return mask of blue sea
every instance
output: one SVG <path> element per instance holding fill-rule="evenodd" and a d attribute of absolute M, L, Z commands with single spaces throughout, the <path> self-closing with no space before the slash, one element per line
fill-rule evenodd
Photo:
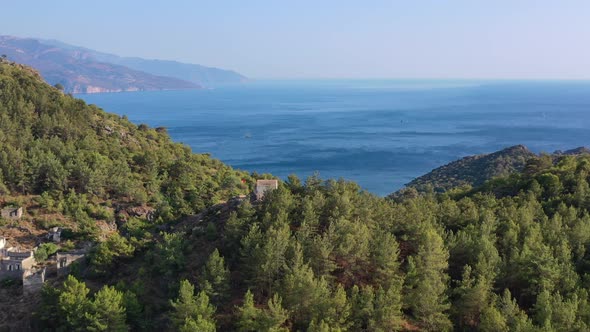
<path fill-rule="evenodd" d="M 590 145 L 590 81 L 483 81 L 369 80 L 304 80 L 298 81 L 260 81 L 208 90 L 140 92 L 78 95 L 89 103 L 98 105 L 106 111 L 128 116 L 132 122 L 166 127 L 174 140 L 190 145 L 194 152 L 207 153 L 238 169 L 272 174 L 285 178 L 292 173 L 304 178 L 316 172 L 323 178 L 343 178 L 355 181 L 365 189 L 378 195 L 386 195 L 400 188 L 413 179 L 437 167 L 468 155 L 492 152 L 512 145 L 523 144 L 535 152 L 561 150 Z"/>

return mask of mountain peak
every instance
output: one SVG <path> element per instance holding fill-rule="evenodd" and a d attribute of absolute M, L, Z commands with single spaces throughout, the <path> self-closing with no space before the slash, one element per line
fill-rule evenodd
<path fill-rule="evenodd" d="M 521 152 L 525 152 L 530 151 L 527 147 L 521 144 L 512 146 L 509 147 L 499 151 L 500 152 L 517 151 Z"/>

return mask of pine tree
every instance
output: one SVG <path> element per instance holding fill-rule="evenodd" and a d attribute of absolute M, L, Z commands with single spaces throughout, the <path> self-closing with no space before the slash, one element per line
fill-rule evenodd
<path fill-rule="evenodd" d="M 371 242 L 371 260 L 375 268 L 375 274 L 373 278 L 376 284 L 384 284 L 393 280 L 394 279 L 401 279 L 399 268 L 400 265 L 399 260 L 399 245 L 392 234 L 381 230 L 376 230 L 373 239 Z"/>
<path fill-rule="evenodd" d="M 448 303 L 446 294 L 448 276 L 444 273 L 448 266 L 448 253 L 444 246 L 442 238 L 432 227 L 428 227 L 423 232 L 423 238 L 415 256 L 408 259 L 408 284 L 407 282 L 408 293 L 406 299 L 409 307 L 414 317 L 428 330 L 446 331 L 451 330 L 452 325 L 446 314 L 450 306 Z"/>
<path fill-rule="evenodd" d="M 289 190 L 282 185 L 280 185 L 278 189 L 272 191 L 266 194 L 264 200 L 262 208 L 262 214 L 264 217 L 262 223 L 262 228 L 266 230 L 272 225 L 283 222 L 288 223 L 288 218 L 292 210 L 295 206 L 295 202 L 293 196 Z"/>
<path fill-rule="evenodd" d="M 579 318 L 578 312 L 579 310 L 579 302 L 577 294 L 572 294 L 570 298 L 565 298 L 558 292 L 552 296 L 552 313 L 551 317 L 552 325 L 557 327 L 557 329 L 565 331 L 570 330 L 581 330 L 587 327 L 585 325 Z"/>
<path fill-rule="evenodd" d="M 312 240 L 317 236 L 319 225 L 319 216 L 317 215 L 311 198 L 305 197 L 302 203 L 302 207 L 301 218 L 299 227 L 296 232 L 295 236 L 297 240 L 306 248 L 310 246 Z"/>
<path fill-rule="evenodd" d="M 365 270 L 364 264 L 369 258 L 370 245 L 369 245 L 371 233 L 369 229 L 365 223 L 349 221 L 349 220 L 340 218 L 331 223 L 330 228 L 333 228 L 333 233 L 335 236 L 333 242 L 335 246 L 334 254 L 336 255 L 338 260 L 343 261 L 346 267 L 342 270 L 346 276 L 353 278 L 355 274 L 359 273 Z"/>
<path fill-rule="evenodd" d="M 41 290 L 41 304 L 37 313 L 37 317 L 41 322 L 41 327 L 45 328 L 56 327 L 60 322 L 63 317 L 60 316 L 59 305 L 59 299 L 60 291 L 56 288 L 52 287 L 45 283 Z"/>
<path fill-rule="evenodd" d="M 90 314 L 86 316 L 91 318 L 88 328 L 89 331 L 111 331 L 116 332 L 129 330 L 125 322 L 126 316 L 126 311 L 123 302 L 123 294 L 110 286 L 105 286 L 95 294 L 92 304 L 92 309 Z"/>
<path fill-rule="evenodd" d="M 304 188 L 301 181 L 296 174 L 292 174 L 288 175 L 287 181 L 285 184 L 291 193 L 298 195 L 302 193 Z"/>
<path fill-rule="evenodd" d="M 260 261 L 257 265 L 256 276 L 256 282 L 259 287 L 257 289 L 265 290 L 268 294 L 272 293 L 272 286 L 280 272 L 283 271 L 286 266 L 286 252 L 290 242 L 290 230 L 287 223 L 282 223 L 272 226 L 266 234 L 267 240 L 262 247 L 260 251 Z"/>
<path fill-rule="evenodd" d="M 534 320 L 537 325 L 546 330 L 552 330 L 552 299 L 550 293 L 545 290 L 538 295 L 537 300 L 534 307 Z"/>
<path fill-rule="evenodd" d="M 98 245 L 95 248 L 92 252 L 90 262 L 95 273 L 104 274 L 108 271 L 111 265 L 116 258 L 124 257 L 128 257 L 132 255 L 135 249 L 127 240 L 126 238 L 121 236 L 117 233 L 115 233 L 108 237 L 106 241 L 102 242 Z"/>
<path fill-rule="evenodd" d="M 295 251 L 295 255 L 289 265 L 288 272 L 285 277 L 281 288 L 284 300 L 285 306 L 289 311 L 294 322 L 295 328 L 305 329 L 313 319 L 318 323 L 322 320 L 333 328 L 341 328 L 346 329 L 349 324 L 348 318 L 350 314 L 350 306 L 347 299 L 346 293 L 342 285 L 337 284 L 335 289 L 331 291 L 328 281 L 322 277 L 316 278 L 313 273 L 309 265 L 303 263 L 302 256 L 300 251 Z"/>
<path fill-rule="evenodd" d="M 281 298 L 276 294 L 270 299 L 268 301 L 266 309 L 257 308 L 254 303 L 254 295 L 248 290 L 245 295 L 243 305 L 237 308 L 238 314 L 238 319 L 237 323 L 238 331 L 246 332 L 255 331 L 275 332 L 284 331 L 288 331 L 288 329 L 282 327 L 282 326 L 288 318 L 288 314 L 286 310 L 281 307 Z"/>
<path fill-rule="evenodd" d="M 317 312 L 316 318 L 322 317 L 330 326 L 339 328 L 346 330 L 349 324 L 348 320 L 350 313 L 350 305 L 348 301 L 346 293 L 342 284 L 338 283 L 335 290 L 332 291 L 330 297 L 324 301 L 318 300 L 321 305 L 316 306 L 315 312 Z M 320 286 L 321 284 L 322 278 L 320 281 Z"/>
<path fill-rule="evenodd" d="M 479 324 L 481 312 L 489 306 L 490 294 L 490 290 L 491 286 L 483 276 L 477 279 L 473 276 L 471 267 L 466 264 L 463 275 L 458 287 L 453 290 L 457 298 L 457 299 L 454 303 L 452 310 L 456 319 L 458 326 L 464 329 L 468 329 L 473 328 Z"/>
<path fill-rule="evenodd" d="M 360 290 L 356 285 L 352 288 L 350 297 L 352 328 L 354 330 L 387 331 L 395 331 L 400 329 L 403 321 L 402 312 L 402 300 L 401 295 L 403 280 L 399 271 L 399 262 L 397 261 L 399 249 L 395 240 L 391 234 L 383 232 L 376 232 L 376 236 L 379 240 L 372 244 L 371 257 L 373 264 L 376 268 L 376 272 L 373 277 L 379 286 L 376 291 L 370 286 L 365 286 Z"/>
<path fill-rule="evenodd" d="M 208 259 L 203 268 L 199 279 L 201 282 L 201 289 L 211 298 L 214 303 L 218 303 L 223 299 L 228 297 L 230 289 L 229 278 L 230 280 L 230 273 L 225 265 L 224 258 L 220 256 L 219 251 L 215 249 Z"/>
<path fill-rule="evenodd" d="M 372 286 L 368 285 L 361 288 L 354 284 L 350 292 L 351 315 L 350 318 L 352 324 L 351 328 L 356 331 L 367 330 L 373 318 L 375 309 L 374 304 L 375 293 Z"/>
<path fill-rule="evenodd" d="M 334 261 L 333 254 L 335 247 L 333 231 L 333 228 L 329 228 L 325 233 L 314 237 L 309 245 L 304 248 L 306 258 L 309 262 L 309 264 L 316 276 L 321 277 L 330 278 L 331 273 L 336 269 L 336 265 Z"/>
<path fill-rule="evenodd" d="M 250 227 L 247 233 L 240 241 L 241 246 L 240 253 L 241 262 L 239 271 L 243 272 L 243 278 L 249 286 L 255 286 L 259 272 L 259 268 L 262 260 L 263 260 L 262 247 L 264 244 L 263 236 L 258 223 L 253 223 Z"/>
<path fill-rule="evenodd" d="M 174 301 L 170 301 L 173 308 L 171 315 L 171 320 L 174 326 L 179 329 L 186 325 L 192 326 L 195 324 L 206 327 L 215 326 L 214 316 L 215 308 L 209 304 L 209 299 L 205 292 L 199 292 L 197 296 L 194 295 L 194 286 L 186 280 L 181 280 L 178 298 Z"/>
<path fill-rule="evenodd" d="M 248 221 L 249 220 L 239 217 L 237 211 L 231 211 L 228 219 L 224 225 L 225 229 L 223 236 L 223 240 L 225 252 L 230 253 L 235 253 L 229 257 L 229 263 L 235 263 L 238 257 L 234 254 L 239 252 L 240 241 L 247 231 Z"/>
<path fill-rule="evenodd" d="M 509 330 L 506 320 L 506 318 L 502 315 L 500 311 L 493 306 L 489 306 L 484 308 L 482 312 L 480 317 L 480 321 L 478 327 L 480 331 L 485 332 L 508 332 Z"/>
<path fill-rule="evenodd" d="M 259 327 L 262 314 L 262 310 L 256 307 L 254 301 L 254 297 L 251 291 L 249 289 L 244 297 L 242 306 L 237 308 L 238 316 L 236 326 L 237 324 L 238 331 L 245 332 L 253 331 L 257 331 Z"/>
<path fill-rule="evenodd" d="M 178 233 L 166 233 L 162 233 L 163 242 L 156 245 L 156 268 L 162 273 L 169 276 L 173 276 L 178 271 L 184 267 L 185 263 L 185 258 L 184 251 L 186 244 L 182 234 Z"/>
<path fill-rule="evenodd" d="M 288 311 L 282 307 L 282 300 L 280 296 L 275 293 L 272 298 L 269 299 L 267 303 L 267 310 L 265 310 L 264 321 L 265 326 L 269 331 L 274 332 L 287 332 L 289 329 L 282 327 L 282 326 L 289 317 Z"/>
<path fill-rule="evenodd" d="M 59 296 L 58 305 L 58 309 L 63 320 L 67 327 L 71 331 L 85 331 L 88 324 L 87 313 L 91 312 L 91 303 L 87 296 L 88 296 L 89 290 L 84 283 L 79 281 L 73 276 L 69 275 L 64 283 L 63 288 Z"/>
<path fill-rule="evenodd" d="M 303 258 L 300 251 L 296 251 L 289 268 L 289 271 L 284 278 L 281 289 L 286 306 L 291 312 L 294 323 L 303 328 L 306 327 L 311 319 L 311 308 L 318 295 L 315 290 L 316 282 L 313 272 L 309 266 L 303 263 Z M 324 296 L 327 294 L 318 294 Z"/>
<path fill-rule="evenodd" d="M 519 306 L 513 298 L 509 290 L 505 289 L 500 299 L 498 307 L 500 312 L 505 319 L 509 331 L 533 331 L 533 325 L 529 318 L 526 314 Z"/>
<path fill-rule="evenodd" d="M 127 315 L 126 320 L 132 330 L 146 330 L 146 322 L 144 314 L 144 308 L 143 304 L 139 301 L 138 297 L 132 290 L 126 290 L 123 296 L 123 300 Z"/>
<path fill-rule="evenodd" d="M 403 322 L 401 293 L 402 285 L 400 280 L 392 280 L 389 287 L 386 289 L 379 287 L 375 293 L 374 304 L 374 313 L 372 318 L 370 321 L 371 330 L 376 331 L 396 331 L 400 330 Z"/>
<path fill-rule="evenodd" d="M 307 329 L 307 332 L 340 332 L 344 331 L 341 328 L 337 327 L 330 326 L 329 323 L 325 322 L 323 319 L 317 322 L 314 318 L 310 323 Z"/>
<path fill-rule="evenodd" d="M 179 327 L 178 330 L 180 332 L 215 332 L 216 330 L 215 323 L 212 321 L 198 316 L 196 320 L 191 318 L 186 318 L 184 324 Z"/>

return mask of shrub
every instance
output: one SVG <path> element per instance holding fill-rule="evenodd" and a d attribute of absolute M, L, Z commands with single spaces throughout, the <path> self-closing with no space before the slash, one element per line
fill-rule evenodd
<path fill-rule="evenodd" d="M 48 257 L 53 254 L 57 252 L 58 248 L 57 244 L 51 243 L 42 243 L 35 252 L 34 255 L 36 261 L 41 262 L 47 260 Z"/>

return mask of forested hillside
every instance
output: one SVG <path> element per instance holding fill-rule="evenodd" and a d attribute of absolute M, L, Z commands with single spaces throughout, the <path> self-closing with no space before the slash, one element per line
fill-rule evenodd
<path fill-rule="evenodd" d="M 535 154 L 522 145 L 518 145 L 488 154 L 469 156 L 452 162 L 446 165 L 437 168 L 428 173 L 413 180 L 407 184 L 407 188 L 414 188 L 420 191 L 424 191 L 433 190 L 437 192 L 442 192 L 449 189 L 461 186 L 479 186 L 491 178 L 509 175 L 509 174 L 522 171 L 527 160 L 536 156 Z"/>
<path fill-rule="evenodd" d="M 522 145 L 516 145 L 493 153 L 469 156 L 452 162 L 437 168 L 428 173 L 417 178 L 408 183 L 406 187 L 397 192 L 390 195 L 394 199 L 405 193 L 408 189 L 420 192 L 442 192 L 459 187 L 477 187 L 482 186 L 485 182 L 494 178 L 505 177 L 514 173 L 518 173 L 522 172 L 530 159 L 535 157 L 550 158 L 554 162 L 565 156 L 575 156 L 585 154 L 590 154 L 590 150 L 585 147 L 580 147 L 564 151 L 556 151 L 550 154 L 544 153 L 540 155 L 535 154 L 526 147 Z"/>
<path fill-rule="evenodd" d="M 3 191 L 24 194 L 49 194 L 60 198 L 67 193 L 136 204 L 166 205 L 165 210 L 176 216 L 193 213 L 220 200 L 247 191 L 247 186 L 240 180 L 248 174 L 238 172 L 206 155 L 193 154 L 187 146 L 172 143 L 164 128 L 150 128 L 145 125 L 136 125 L 116 115 L 107 113 L 79 99 L 75 99 L 44 83 L 39 75 L 32 69 L 5 61 L 0 64 L 0 185 Z"/>
<path fill-rule="evenodd" d="M 240 173 L 205 155 L 193 154 L 187 147 L 170 142 L 165 130 L 139 126 L 68 96 L 42 82 L 32 70 L 14 64 L 0 64 L 0 165 L 3 197 L 6 201 L 26 194 L 38 202 L 37 213 L 62 214 L 72 223 L 77 240 L 95 243 L 86 263 L 66 278 L 46 285 L 30 325 L 36 330 L 59 331 L 397 331 L 587 331 L 590 327 L 589 279 L 590 265 L 590 214 L 590 156 L 534 157 L 527 162 L 523 171 L 473 189 L 455 189 L 443 194 L 402 195 L 394 201 L 369 194 L 354 183 L 310 177 L 304 181 L 292 176 L 260 201 L 228 198 L 251 191 L 251 182 L 260 176 Z M 152 220 L 132 216 L 120 222 L 117 231 L 101 234 L 94 227 L 97 220 L 113 219 L 118 205 L 154 207 L 157 217 Z M 31 218 L 41 227 L 42 218 Z"/>

